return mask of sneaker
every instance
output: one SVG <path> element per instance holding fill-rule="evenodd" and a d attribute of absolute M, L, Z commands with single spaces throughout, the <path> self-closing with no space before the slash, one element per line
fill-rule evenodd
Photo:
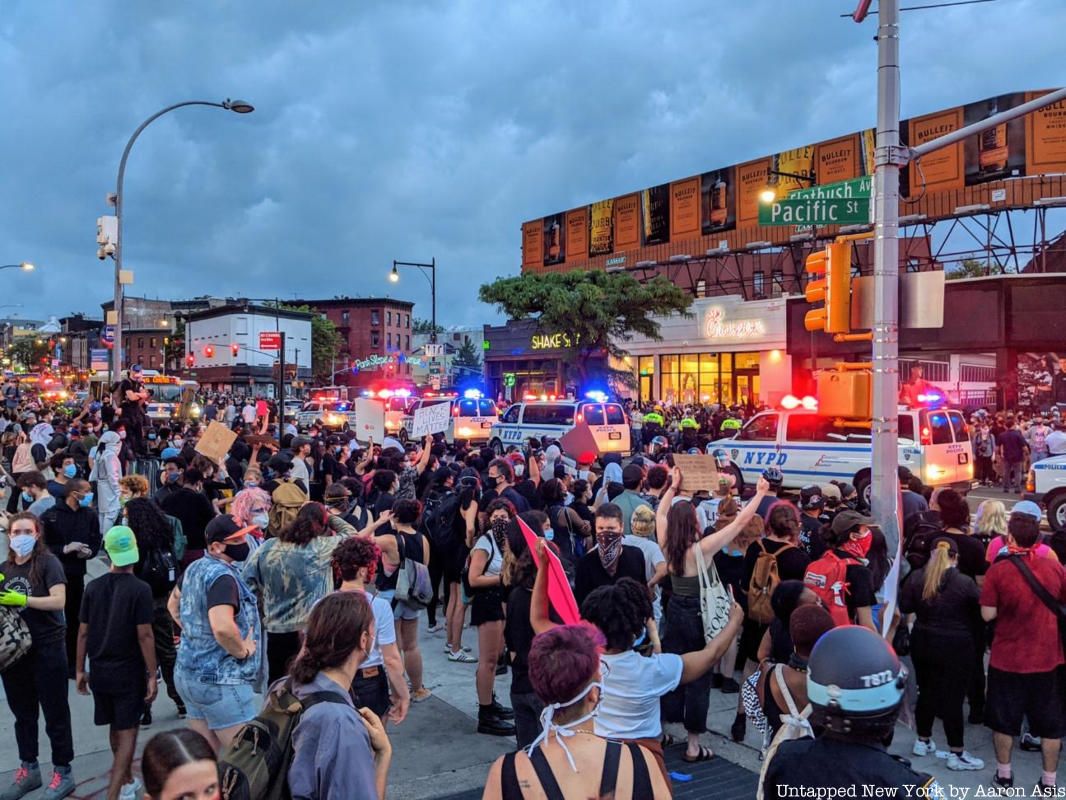
<path fill-rule="evenodd" d="M 460 663 L 477 663 L 477 659 L 464 650 L 457 651 L 449 651 L 448 656 L 449 661 Z"/>
<path fill-rule="evenodd" d="M 41 787 L 42 783 L 39 765 L 35 763 L 30 766 L 24 761 L 16 770 L 12 782 L 0 795 L 0 800 L 18 800 L 27 794 Z"/>
<path fill-rule="evenodd" d="M 122 786 L 120 791 L 119 800 L 137 800 L 143 788 L 141 781 L 135 776 L 131 782 Z"/>
<path fill-rule="evenodd" d="M 936 754 L 936 744 L 932 739 L 925 741 L 919 738 L 915 740 L 912 750 L 912 754 L 917 757 L 923 757 Z"/>
<path fill-rule="evenodd" d="M 76 787 L 70 768 L 68 767 L 64 769 L 55 769 L 53 773 L 52 779 L 42 796 L 42 800 L 60 800 L 72 794 Z"/>
<path fill-rule="evenodd" d="M 454 651 L 450 643 L 445 643 L 444 650 L 445 654 L 449 654 Z M 472 652 L 472 647 L 468 646 L 462 646 L 460 649 L 464 652 Z"/>
<path fill-rule="evenodd" d="M 510 737 L 515 736 L 516 730 L 513 723 L 494 716 L 483 715 L 479 714 L 477 733 L 496 736 Z"/>
<path fill-rule="evenodd" d="M 990 782 L 992 788 L 996 794 L 1007 794 L 1011 796 L 1014 785 L 1013 776 L 1008 778 L 1003 778 L 994 772 Z"/>
<path fill-rule="evenodd" d="M 152 715 L 150 706 L 146 706 L 143 713 L 139 724 L 143 727 L 149 727 L 152 723 Z"/>
<path fill-rule="evenodd" d="M 973 756 L 964 750 L 961 754 L 952 752 L 948 757 L 946 763 L 947 769 L 955 771 L 980 770 L 984 768 L 984 761 Z"/>
<path fill-rule="evenodd" d="M 1047 786 L 1041 779 L 1036 785 L 1031 796 L 1036 797 L 1059 797 L 1057 785 Z"/>
<path fill-rule="evenodd" d="M 436 633 L 442 631 L 445 627 L 439 623 L 435 623 L 428 626 L 427 631 L 429 633 Z"/>
<path fill-rule="evenodd" d="M 1042 748 L 1042 741 L 1040 737 L 1035 737 L 1027 732 L 1022 734 L 1019 746 L 1021 750 L 1029 752 L 1039 752 Z"/>
<path fill-rule="evenodd" d="M 186 707 L 182 702 L 176 703 L 177 717 L 180 721 L 187 717 L 187 711 Z"/>

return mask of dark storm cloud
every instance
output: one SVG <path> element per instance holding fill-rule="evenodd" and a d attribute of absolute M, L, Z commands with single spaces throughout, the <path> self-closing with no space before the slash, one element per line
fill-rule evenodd
<path fill-rule="evenodd" d="M 176 100 L 244 97 L 258 107 L 249 117 L 198 108 L 182 109 L 152 125 L 133 150 L 126 185 L 126 263 L 138 275 L 134 293 L 171 297 L 218 294 L 331 296 L 390 292 L 414 300 L 428 317 L 428 286 L 412 272 L 396 287 L 385 280 L 391 259 L 440 261 L 439 316 L 446 323 L 481 321 L 491 312 L 476 302 L 477 284 L 517 270 L 522 220 L 874 124 L 874 22 L 860 27 L 837 16 L 855 3 L 817 0 L 732 3 L 396 2 L 389 3 L 191 2 L 169 5 L 135 2 L 21 0 L 5 4 L 6 20 L 0 23 L 5 179 L 0 201 L 5 261 L 32 259 L 42 267 L 34 276 L 0 273 L 0 287 L 28 316 L 97 310 L 110 291 L 110 264 L 96 261 L 93 234 L 127 137 L 146 115 Z M 904 114 L 918 113 L 1010 90 L 1057 84 L 1057 32 L 1066 26 L 1066 8 L 1055 2 L 1004 0 L 993 4 L 904 15 Z"/>

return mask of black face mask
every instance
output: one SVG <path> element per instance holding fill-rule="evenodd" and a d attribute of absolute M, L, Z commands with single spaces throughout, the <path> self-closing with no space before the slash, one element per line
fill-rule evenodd
<path fill-rule="evenodd" d="M 488 476 L 486 479 L 485 484 L 488 489 L 495 489 L 499 482 L 499 477 Z"/>
<path fill-rule="evenodd" d="M 226 545 L 224 552 L 230 558 L 238 562 L 242 562 L 246 560 L 250 552 L 250 546 L 246 541 L 239 544 L 230 544 Z"/>

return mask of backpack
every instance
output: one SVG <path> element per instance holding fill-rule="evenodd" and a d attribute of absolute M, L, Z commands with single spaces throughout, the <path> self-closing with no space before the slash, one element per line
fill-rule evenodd
<path fill-rule="evenodd" d="M 288 800 L 291 796 L 288 786 L 287 776 L 294 756 L 293 735 L 303 713 L 314 705 L 323 702 L 347 704 L 347 697 L 339 692 L 314 692 L 300 699 L 292 691 L 291 679 L 286 679 L 280 686 L 271 689 L 261 712 L 241 728 L 229 746 L 219 757 L 221 800 Z"/>
<path fill-rule="evenodd" d="M 309 500 L 307 495 L 292 479 L 283 479 L 271 494 L 272 504 L 269 514 L 269 520 L 267 532 L 271 537 L 275 537 L 295 522 L 300 508 Z"/>
<path fill-rule="evenodd" d="M 769 624 L 775 617 L 771 604 L 771 596 L 781 581 L 778 564 L 779 555 L 789 549 L 793 549 L 794 545 L 789 544 L 772 553 L 767 551 L 763 541 L 758 541 L 760 551 L 756 559 L 747 594 L 748 617 L 759 624 Z"/>
<path fill-rule="evenodd" d="M 152 588 L 153 597 L 162 597 L 168 594 L 177 583 L 178 562 L 172 551 L 153 548 L 147 552 L 142 562 L 139 577 Z"/>
<path fill-rule="evenodd" d="M 453 542 L 454 525 L 459 509 L 459 496 L 453 492 L 443 493 L 432 493 L 426 497 L 421 523 L 422 533 L 427 537 L 434 548 L 440 550 L 447 549 Z"/>
<path fill-rule="evenodd" d="M 936 537 L 944 535 L 938 512 L 922 512 L 912 517 L 905 529 L 905 558 L 911 569 L 916 570 L 922 568 L 928 562 L 931 555 L 931 544 Z"/>
<path fill-rule="evenodd" d="M 846 603 L 848 588 L 846 577 L 847 566 L 860 564 L 857 560 L 850 558 L 842 558 L 830 549 L 821 557 L 808 565 L 803 582 L 821 599 L 833 620 L 835 626 L 850 625 L 850 619 Z"/>

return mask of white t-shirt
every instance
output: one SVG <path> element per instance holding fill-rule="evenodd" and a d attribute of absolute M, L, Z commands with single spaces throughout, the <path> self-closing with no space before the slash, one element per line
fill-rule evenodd
<path fill-rule="evenodd" d="M 658 738 L 662 732 L 660 713 L 660 698 L 680 685 L 683 667 L 681 656 L 674 654 L 662 654 L 645 657 L 631 650 L 620 654 L 604 655 L 600 658 L 609 670 L 604 681 L 603 697 L 598 714 L 594 719 L 595 733 L 603 737 L 619 739 Z"/>
<path fill-rule="evenodd" d="M 247 404 L 242 409 L 242 418 L 244 422 L 250 424 L 256 422 L 256 415 L 255 406 L 251 404 Z"/>
<path fill-rule="evenodd" d="M 382 666 L 384 662 L 381 647 L 397 643 L 394 616 L 390 602 L 375 594 L 363 591 L 371 605 L 375 620 L 375 640 L 369 656 L 361 665 L 360 669 Z"/>
<path fill-rule="evenodd" d="M 310 477 L 306 461 L 301 457 L 295 457 L 292 462 L 292 468 L 290 472 L 290 477 L 294 480 L 300 479 L 304 482 L 304 486 L 309 488 L 310 484 Z"/>
<path fill-rule="evenodd" d="M 475 542 L 474 550 L 481 550 L 490 554 L 490 559 L 486 570 L 484 574 L 490 576 L 496 576 L 500 574 L 502 570 L 503 557 L 499 549 L 489 535 L 484 534 Z"/>
<path fill-rule="evenodd" d="M 636 547 L 642 551 L 645 560 L 646 574 L 646 580 L 650 580 L 654 575 L 657 565 L 665 562 L 665 558 L 660 546 L 654 541 L 634 534 L 630 534 L 623 537 L 623 544 Z"/>

